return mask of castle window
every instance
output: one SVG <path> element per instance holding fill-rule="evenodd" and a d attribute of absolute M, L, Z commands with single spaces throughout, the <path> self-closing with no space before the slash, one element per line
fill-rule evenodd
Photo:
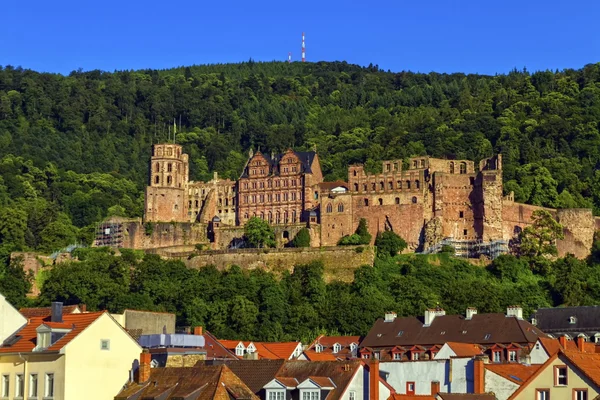
<path fill-rule="evenodd" d="M 425 160 L 423 159 L 419 162 L 421 162 L 421 167 L 425 167 Z"/>
<path fill-rule="evenodd" d="M 275 196 L 275 200 L 276 202 L 280 202 L 281 200 L 280 194 L 276 194 Z"/>
<path fill-rule="evenodd" d="M 176 204 L 174 204 L 174 210 L 178 210 L 178 205 Z"/>
<path fill-rule="evenodd" d="M 155 172 L 160 172 L 160 165 L 161 164 L 157 163 L 155 165 Z"/>
<path fill-rule="evenodd" d="M 191 208 L 192 206 L 192 202 L 190 199 L 188 203 L 188 208 Z"/>
<path fill-rule="evenodd" d="M 419 161 L 415 160 L 413 162 L 413 168 L 417 168 L 418 166 L 418 162 Z"/>
<path fill-rule="evenodd" d="M 292 223 L 296 223 L 297 221 L 297 215 L 295 210 L 293 211 L 292 212 Z"/>
<path fill-rule="evenodd" d="M 256 195 L 252 195 L 252 203 L 256 203 Z"/>
<path fill-rule="evenodd" d="M 406 182 L 406 188 L 409 189 L 411 188 L 411 183 L 408 179 Z"/>
<path fill-rule="evenodd" d="M 225 202 L 225 206 L 228 206 L 229 205 L 229 201 L 226 197 Z"/>
<path fill-rule="evenodd" d="M 467 172 L 467 168 L 466 163 L 462 162 L 460 165 L 460 174 L 466 174 Z"/>
<path fill-rule="evenodd" d="M 358 191 L 359 186 L 358 183 L 355 183 L 354 186 L 354 191 Z"/>
<path fill-rule="evenodd" d="M 390 181 L 388 183 L 388 187 L 391 191 L 393 188 L 393 183 L 394 182 Z"/>
<path fill-rule="evenodd" d="M 394 170 L 397 171 L 398 171 L 398 168 L 399 164 L 398 163 L 394 163 Z"/>
<path fill-rule="evenodd" d="M 338 212 L 343 212 L 344 210 L 344 205 L 340 203 L 339 205 L 338 203 Z"/>
<path fill-rule="evenodd" d="M 270 202 L 272 201 L 272 196 L 273 195 L 269 194 L 267 196 L 267 201 Z"/>
<path fill-rule="evenodd" d="M 391 165 L 390 164 L 386 164 L 386 172 L 389 172 L 391 168 Z"/>
<path fill-rule="evenodd" d="M 464 213 L 465 212 L 461 211 L 459 213 L 459 218 L 464 218 Z"/>
<path fill-rule="evenodd" d="M 270 188 L 272 187 L 272 181 L 268 181 L 267 183 L 267 187 Z"/>
<path fill-rule="evenodd" d="M 292 168 L 292 172 L 297 172 L 297 168 L 295 166 L 293 167 Z"/>
<path fill-rule="evenodd" d="M 218 201 L 218 206 L 222 206 L 222 200 L 220 197 Z"/>
<path fill-rule="evenodd" d="M 296 193 L 294 191 L 291 195 L 292 202 L 293 201 L 295 201 L 297 197 Z"/>
<path fill-rule="evenodd" d="M 366 197 L 364 200 L 364 206 L 369 206 L 369 201 Z"/>
<path fill-rule="evenodd" d="M 284 193 L 283 197 L 284 199 L 284 201 L 288 201 L 288 193 Z"/>
<path fill-rule="evenodd" d="M 167 178 L 167 184 L 172 184 L 172 178 L 173 177 L 169 176 Z"/>
<path fill-rule="evenodd" d="M 355 176 L 356 178 L 357 174 L 356 170 L 355 169 L 353 172 L 353 176 Z"/>
<path fill-rule="evenodd" d="M 243 198 L 245 204 L 246 203 L 247 205 L 248 201 L 248 197 L 246 194 Z"/>
<path fill-rule="evenodd" d="M 262 190 L 264 187 L 264 182 L 261 181 L 259 185 L 259 186 Z"/>
<path fill-rule="evenodd" d="M 417 203 L 417 197 L 412 197 L 412 203 L 415 204 Z"/>
<path fill-rule="evenodd" d="M 281 216 L 279 211 L 277 211 L 276 214 L 276 224 L 279 224 L 281 221 Z"/>
<path fill-rule="evenodd" d="M 367 191 L 367 184 L 363 184 L 363 191 Z"/>
<path fill-rule="evenodd" d="M 247 212 L 244 214 L 244 218 L 247 219 L 248 219 L 248 215 L 249 216 Z"/>
<path fill-rule="evenodd" d="M 382 180 L 380 183 L 380 190 L 382 190 L 382 192 L 385 188 L 384 182 Z"/>
<path fill-rule="evenodd" d="M 326 211 L 327 213 L 331 213 L 332 211 L 332 206 L 330 202 L 326 207 Z"/>
<path fill-rule="evenodd" d="M 384 199 L 380 198 L 378 200 L 379 205 L 383 205 L 383 200 Z"/>
<path fill-rule="evenodd" d="M 376 184 L 374 183 L 372 183 L 372 191 L 375 191 L 376 189 Z"/>
<path fill-rule="evenodd" d="M 157 176 L 155 176 L 155 184 L 159 184 L 160 182 L 160 178 L 157 174 Z"/>
<path fill-rule="evenodd" d="M 397 197 L 395 199 L 395 204 L 399 205 L 400 203 L 400 199 L 401 198 Z"/>
<path fill-rule="evenodd" d="M 253 182 L 252 185 L 252 189 L 256 189 L 257 185 L 256 187 L 256 182 Z"/>
<path fill-rule="evenodd" d="M 467 229 L 464 229 L 463 231 L 463 235 L 466 236 L 467 236 L 468 232 Z"/>
<path fill-rule="evenodd" d="M 291 181 L 291 186 L 295 187 L 296 185 L 296 181 L 297 180 L 293 179 Z"/>
<path fill-rule="evenodd" d="M 453 174 L 455 173 L 454 162 L 451 162 L 450 165 L 450 173 Z"/>
<path fill-rule="evenodd" d="M 243 186 L 245 188 L 243 189 L 248 189 L 248 184 L 246 181 Z M 204 189 L 203 191 L 203 196 L 204 194 Z"/>
<path fill-rule="evenodd" d="M 167 156 L 172 156 L 173 154 L 173 152 L 171 148 L 168 148 L 167 151 Z"/>
<path fill-rule="evenodd" d="M 416 189 L 419 189 L 420 187 L 420 183 L 418 179 L 417 181 L 416 179 L 415 184 Z"/>
<path fill-rule="evenodd" d="M 172 165 L 173 164 L 169 163 L 167 165 L 167 172 L 172 172 Z"/>
<path fill-rule="evenodd" d="M 400 181 L 397 181 L 397 189 L 402 189 L 402 181 L 398 180 Z"/>
<path fill-rule="evenodd" d="M 280 181 L 276 181 L 276 185 L 274 186 L 279 187 L 280 187 Z"/>
<path fill-rule="evenodd" d="M 285 179 L 283 183 L 284 185 L 282 186 L 287 187 L 288 185 L 288 181 L 286 180 Z"/>
<path fill-rule="evenodd" d="M 262 203 L 264 203 L 264 196 L 262 193 L 259 198 L 259 202 Z"/>
<path fill-rule="evenodd" d="M 271 223 L 272 221 L 272 212 L 269 211 L 268 216 L 268 222 Z"/>
<path fill-rule="evenodd" d="M 284 223 L 286 223 L 286 225 L 289 221 L 288 215 L 288 211 L 284 211 Z"/>

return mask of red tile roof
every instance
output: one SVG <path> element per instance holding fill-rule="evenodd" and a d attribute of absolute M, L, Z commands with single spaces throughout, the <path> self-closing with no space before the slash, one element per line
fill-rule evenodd
<path fill-rule="evenodd" d="M 42 317 L 46 317 L 51 315 L 51 307 L 40 307 L 36 308 L 22 308 L 18 310 L 25 318 Z M 71 314 L 80 309 L 78 305 L 68 305 L 62 307 L 63 314 Z"/>
<path fill-rule="evenodd" d="M 329 352 L 327 353 L 318 353 L 314 351 L 308 351 L 308 350 L 304 352 L 304 354 L 309 361 L 336 361 L 337 357 L 333 354 Z"/>
<path fill-rule="evenodd" d="M 541 365 L 528 365 L 512 363 L 507 364 L 489 364 L 483 365 L 486 369 L 511 381 L 519 385 L 523 384 L 541 368 Z"/>
<path fill-rule="evenodd" d="M 359 336 L 330 336 L 320 335 L 310 344 L 309 349 L 313 348 L 317 343 L 321 344 L 324 348 L 332 348 L 334 344 L 338 343 L 339 344 L 344 347 L 349 347 L 351 343 L 359 344 L 361 337 Z"/>
<path fill-rule="evenodd" d="M 100 317 L 105 311 L 101 312 L 68 314 L 63 314 L 63 323 L 53 323 L 49 321 L 49 316 L 44 318 L 40 317 L 30 318 L 27 325 L 20 329 L 15 335 L 15 341 L 10 345 L 0 346 L 0 353 L 32 352 L 35 347 L 37 342 L 37 333 L 36 329 L 43 324 L 63 329 L 67 328 L 71 330 L 45 350 L 48 351 L 58 351 L 81 333 L 85 329 Z"/>
<path fill-rule="evenodd" d="M 259 359 L 289 359 L 293 354 L 300 342 L 257 342 L 233 340 L 219 340 L 219 343 L 235 355 L 236 346 L 241 342 L 246 348 L 252 343 L 256 349 Z"/>
<path fill-rule="evenodd" d="M 430 395 L 417 395 L 397 394 L 391 394 L 388 398 L 388 400 L 435 400 L 435 397 Z"/>
<path fill-rule="evenodd" d="M 557 353 L 561 350 L 578 352 L 579 351 L 576 340 L 568 340 L 566 343 L 566 348 L 563 348 L 558 339 L 544 338 L 540 338 L 540 342 L 543 346 L 547 353 L 551 356 Z M 589 342 L 584 342 L 584 352 L 589 353 L 597 353 L 597 347 L 595 343 Z"/>
<path fill-rule="evenodd" d="M 482 349 L 479 345 L 471 343 L 446 342 L 446 344 L 450 347 L 457 357 L 471 357 L 482 354 Z"/>
<path fill-rule="evenodd" d="M 600 354 L 593 353 L 586 353 L 570 351 L 567 351 L 563 353 L 566 358 L 573 364 L 586 376 L 593 381 L 597 388 L 600 387 Z"/>

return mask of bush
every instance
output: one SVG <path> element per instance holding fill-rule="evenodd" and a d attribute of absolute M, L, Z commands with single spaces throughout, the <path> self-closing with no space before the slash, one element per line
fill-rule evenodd
<path fill-rule="evenodd" d="M 379 234 L 378 233 L 375 243 L 378 251 L 378 255 L 388 255 L 393 257 L 403 250 L 407 247 L 407 243 L 398 235 L 392 231 L 385 231 Z"/>
<path fill-rule="evenodd" d="M 310 247 L 310 240 L 311 242 L 310 234 L 309 230 L 306 228 L 302 228 L 296 235 L 291 243 L 292 247 L 300 248 L 303 247 Z"/>
<path fill-rule="evenodd" d="M 359 222 L 359 224 L 355 233 L 360 237 L 360 244 L 368 245 L 371 242 L 372 236 L 368 231 L 367 222 L 365 218 L 361 218 Z"/>
<path fill-rule="evenodd" d="M 154 224 L 151 222 L 146 222 L 144 225 L 144 231 L 146 236 L 151 236 L 154 230 Z"/>
<path fill-rule="evenodd" d="M 441 249 L 441 253 L 451 254 L 453 255 L 455 254 L 455 250 L 453 246 L 447 245 L 443 245 Z"/>
<path fill-rule="evenodd" d="M 355 252 L 359 254 L 364 252 L 364 247 L 360 246 L 355 248 Z"/>
<path fill-rule="evenodd" d="M 343 245 L 341 246 L 348 245 L 358 245 L 362 244 L 361 241 L 361 237 L 357 234 L 351 234 L 353 235 L 348 235 L 344 236 L 338 241 L 338 245 Z"/>

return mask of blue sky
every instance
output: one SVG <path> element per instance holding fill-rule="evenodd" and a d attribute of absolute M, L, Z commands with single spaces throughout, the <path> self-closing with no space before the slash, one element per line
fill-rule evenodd
<path fill-rule="evenodd" d="M 374 1 L 306 0 L 302 1 L 182 0 L 155 1 L 123 0 L 85 1 L 63 0 L 47 1 L 5 1 L 0 10 L 0 64 L 66 74 L 73 70 L 163 68 L 185 65 L 247 61 L 250 57 L 258 61 L 285 60 L 290 50 L 295 61 L 300 59 L 301 33 L 306 32 L 307 60 L 312 61 L 343 60 L 361 65 L 376 64 L 384 69 L 429 72 L 505 73 L 514 68 L 534 70 L 573 68 L 600 61 L 600 32 L 597 28 L 600 17 L 600 0 L 496 0 L 418 0 Z"/>

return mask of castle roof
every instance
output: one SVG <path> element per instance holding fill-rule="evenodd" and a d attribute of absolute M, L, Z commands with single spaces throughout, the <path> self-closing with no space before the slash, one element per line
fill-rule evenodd
<path fill-rule="evenodd" d="M 309 174 L 312 173 L 312 165 L 317 153 L 313 151 L 304 152 L 300 152 L 292 151 L 301 162 L 301 173 L 305 173 Z M 266 154 L 259 151 L 254 154 L 252 158 L 253 158 L 259 155 L 263 157 L 267 162 L 271 170 L 273 175 L 279 175 L 279 164 L 281 160 L 286 153 L 277 154 L 271 155 Z M 247 166 L 242 173 L 241 178 L 249 177 Z"/>

